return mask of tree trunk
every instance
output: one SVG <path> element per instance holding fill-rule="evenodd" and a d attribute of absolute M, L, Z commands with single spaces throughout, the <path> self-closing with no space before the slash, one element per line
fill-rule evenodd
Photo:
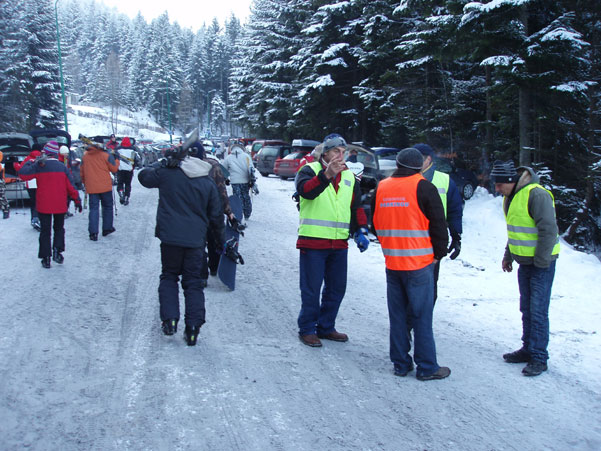
<path fill-rule="evenodd" d="M 596 123 L 595 118 L 595 109 L 596 105 L 594 88 L 592 84 L 588 87 L 589 105 L 589 113 L 588 130 L 586 162 L 586 177 L 585 175 L 586 184 L 584 204 L 578 211 L 575 218 L 566 231 L 566 241 L 572 242 L 581 224 L 590 214 L 590 209 L 594 196 L 594 175 L 592 172 L 592 167 L 594 161 Z"/>
<path fill-rule="evenodd" d="M 531 99 L 529 89 L 522 82 L 519 87 L 519 164 L 525 166 L 529 166 L 531 163 L 531 152 L 532 148 L 529 133 L 531 129 L 531 124 L 530 107 Z M 526 6 L 523 4 L 520 8 L 520 20 L 524 28 L 524 35 L 528 37 L 528 11 Z"/>
<path fill-rule="evenodd" d="M 492 155 L 494 148 L 493 138 L 492 119 L 493 116 L 492 111 L 492 97 L 490 91 L 492 87 L 492 71 L 491 66 L 487 65 L 485 68 L 486 92 L 486 131 L 485 144 L 482 148 L 481 161 L 482 180 L 488 180 L 488 175 L 490 167 L 490 156 Z"/>

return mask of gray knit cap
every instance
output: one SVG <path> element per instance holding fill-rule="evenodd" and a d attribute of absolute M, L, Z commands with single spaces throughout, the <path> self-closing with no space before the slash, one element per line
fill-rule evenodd
<path fill-rule="evenodd" d="M 423 158 L 422 153 L 418 150 L 414 148 L 405 148 L 400 151 L 397 155 L 396 160 L 397 167 L 403 167 L 416 170 L 421 170 L 423 165 Z"/>

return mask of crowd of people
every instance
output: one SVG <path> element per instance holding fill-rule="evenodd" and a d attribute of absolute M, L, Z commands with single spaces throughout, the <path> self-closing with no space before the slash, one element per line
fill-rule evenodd
<path fill-rule="evenodd" d="M 346 164 L 357 157 L 347 154 L 347 143 L 340 134 L 330 134 L 305 158 L 294 179 L 300 216 L 298 230 L 300 310 L 297 320 L 299 341 L 312 348 L 323 347 L 322 340 L 347 342 L 350 336 L 336 329 L 336 319 L 346 291 L 348 243 L 351 236 L 361 253 L 369 250 L 369 232 L 376 236 L 384 256 L 390 329 L 390 357 L 395 375 L 403 377 L 415 369 L 417 379 L 424 381 L 447 378 L 452 370 L 438 364 L 432 324 L 441 260 L 447 255 L 454 260 L 461 251 L 463 201 L 455 184 L 448 175 L 436 170 L 433 147 L 422 142 L 397 153 L 395 173 L 379 182 L 371 199 L 371 231 L 361 202 L 360 171 L 353 173 Z M 209 275 L 215 275 L 224 247 L 224 222 L 238 223 L 228 203 L 227 183 L 242 201 L 244 222 L 252 216 L 251 190 L 255 184 L 253 162 L 242 146 L 233 145 L 223 162 L 207 156 L 201 141 L 179 145 L 166 153 L 165 157 L 139 172 L 138 179 L 144 187 L 160 190 L 155 233 L 161 242 L 161 271 L 158 293 L 163 334 L 175 335 L 180 318 L 179 293 L 180 278 L 185 300 L 184 337 L 189 346 L 195 345 L 205 317 L 204 289 Z M 536 376 L 547 370 L 549 331 L 549 305 L 559 242 L 553 194 L 540 185 L 537 175 L 530 167 L 517 167 L 510 161 L 496 161 L 490 173 L 497 192 L 504 196 L 503 208 L 507 224 L 508 241 L 501 265 L 503 271 L 513 271 L 513 261 L 519 265 L 518 278 L 523 331 L 521 348 L 502 356 L 509 363 L 527 363 L 522 372 L 527 376 Z M 51 267 L 51 260 L 62 265 L 65 246 L 64 220 L 70 198 L 80 213 L 83 205 L 78 189 L 83 188 L 89 202 L 88 230 L 91 241 L 115 232 L 113 224 L 113 174 L 117 173 L 119 202 L 129 205 L 133 172 L 140 162 L 129 138 L 124 138 L 118 146 L 113 135 L 106 147 L 90 142 L 81 162 L 68 167 L 60 161 L 59 143 L 50 140 L 41 150 L 35 149 L 17 168 L 32 198 L 31 222 L 40 232 L 38 256 L 44 268 Z M 0 200 L 5 219 L 8 209 L 0 181 Z"/>

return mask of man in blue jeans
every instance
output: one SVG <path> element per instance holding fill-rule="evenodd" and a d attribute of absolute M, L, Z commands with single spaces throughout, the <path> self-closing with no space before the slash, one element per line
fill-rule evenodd
<path fill-rule="evenodd" d="M 448 239 L 443 205 L 436 187 L 420 174 L 423 162 L 422 154 L 416 148 L 407 148 L 399 152 L 396 159 L 397 169 L 390 177 L 381 181 L 377 188 L 372 205 L 374 227 L 385 258 L 387 287 L 387 297 L 390 325 L 390 358 L 394 366 L 394 374 L 403 377 L 414 369 L 413 361 L 417 364 L 416 379 L 423 381 L 447 378 L 450 374 L 450 368 L 438 366 L 432 326 L 434 299 L 434 266 L 446 255 Z M 415 338 L 415 345 L 413 359 L 409 353 L 411 346 L 407 324 L 408 311 L 410 311 Z"/>
<path fill-rule="evenodd" d="M 341 342 L 348 342 L 348 336 L 336 330 L 335 321 L 346 289 L 348 241 L 350 230 L 354 231 L 355 241 L 362 253 L 368 247 L 366 215 L 360 205 L 361 194 L 359 184 L 355 182 L 355 175 L 346 168 L 343 157 L 348 144 L 339 134 L 331 134 L 326 137 L 321 145 L 314 151 L 315 161 L 305 165 L 297 174 L 295 184 L 300 197 L 299 209 L 300 221 L 297 247 L 300 251 L 299 271 L 302 306 L 298 317 L 299 337 L 302 343 L 311 347 L 322 347 L 320 338 Z"/>
<path fill-rule="evenodd" d="M 522 314 L 522 347 L 518 350 L 502 355 L 507 363 L 528 363 L 521 372 L 526 376 L 537 376 L 547 370 L 549 331 L 549 307 L 556 262 L 559 254 L 559 240 L 553 195 L 539 184 L 539 178 L 530 167 L 520 167 L 516 170 L 512 161 L 495 161 L 490 177 L 495 184 L 495 190 L 504 196 L 503 207 L 507 224 L 508 242 L 502 262 L 502 271 L 511 272 L 514 259 L 519 264 L 518 277 L 520 296 L 520 310 Z"/>

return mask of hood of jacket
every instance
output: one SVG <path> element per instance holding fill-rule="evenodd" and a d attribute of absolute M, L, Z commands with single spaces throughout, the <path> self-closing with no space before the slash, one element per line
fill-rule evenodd
<path fill-rule="evenodd" d="M 180 167 L 185 174 L 190 178 L 195 178 L 204 176 L 208 176 L 210 169 L 211 171 L 212 165 L 209 163 L 204 161 L 197 158 L 188 156 L 181 163 Z"/>
<path fill-rule="evenodd" d="M 539 183 L 539 177 L 531 167 L 521 166 L 516 169 L 519 175 L 514 192 L 515 193 L 526 186 L 533 183 Z"/>

